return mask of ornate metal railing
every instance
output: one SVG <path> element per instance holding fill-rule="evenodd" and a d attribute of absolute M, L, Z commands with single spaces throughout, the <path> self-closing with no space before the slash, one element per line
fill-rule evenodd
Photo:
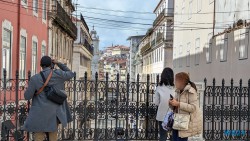
<path fill-rule="evenodd" d="M 116 81 L 108 81 L 108 74 L 105 81 L 100 81 L 97 74 L 94 81 L 87 80 L 87 74 L 85 74 L 85 78 L 82 80 L 78 80 L 74 79 L 65 83 L 65 89 L 69 96 L 68 102 L 71 108 L 72 114 L 74 120 L 65 128 L 59 128 L 58 140 L 63 140 L 142 140 L 158 140 L 158 123 L 155 119 L 157 108 L 152 102 L 155 89 L 158 84 L 150 83 L 150 79 L 148 75 L 147 82 L 140 82 L 139 77 L 138 77 L 136 82 L 129 82 L 129 75 L 127 75 L 127 81 L 119 81 L 119 74 Z M 1 81 L 0 92 L 0 111 L 2 127 L 1 130 L 1 138 L 3 141 L 10 140 L 24 140 L 26 141 L 33 140 L 33 134 L 20 130 L 28 114 L 30 106 L 29 101 L 24 100 L 24 92 L 28 85 L 28 79 L 18 79 L 18 72 L 15 79 L 6 80 L 6 71 L 4 77 Z"/>
<path fill-rule="evenodd" d="M 64 10 L 58 1 L 56 1 L 56 7 L 54 11 L 50 12 L 50 14 L 49 14 L 51 18 L 53 18 L 55 23 L 56 23 L 66 32 L 74 39 L 76 39 L 77 35 L 77 28 L 66 11 Z"/>
<path fill-rule="evenodd" d="M 94 50 L 93 46 L 89 44 L 89 43 L 85 38 L 84 44 L 83 44 L 86 49 L 93 55 L 94 51 Z"/>
<path fill-rule="evenodd" d="M 231 140 L 250 141 L 250 131 L 249 133 L 250 125 L 250 79 L 247 87 L 243 87 L 241 79 L 238 86 L 234 86 L 234 82 L 235 81 L 231 80 L 231 86 L 225 86 L 225 80 L 222 81 L 221 85 L 216 85 L 214 78 L 212 86 L 207 86 L 204 95 L 204 107 L 203 111 L 204 123 L 203 127 L 204 127 L 203 133 L 205 140 L 214 140 L 212 141 L 221 140 L 219 141 Z M 205 79 L 205 85 L 207 85 L 207 81 Z"/>
<path fill-rule="evenodd" d="M 154 47 L 156 43 L 155 42 L 155 38 L 152 42 L 151 40 L 151 47 Z"/>
<path fill-rule="evenodd" d="M 163 40 L 163 33 L 159 33 L 157 36 L 156 40 L 157 44 L 161 43 Z"/>
<path fill-rule="evenodd" d="M 151 48 L 150 43 L 151 42 L 148 43 L 144 46 L 141 48 L 141 52 L 143 53 L 150 49 Z"/>

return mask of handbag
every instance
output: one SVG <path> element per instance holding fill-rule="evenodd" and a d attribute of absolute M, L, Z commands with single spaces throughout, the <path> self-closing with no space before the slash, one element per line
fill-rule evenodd
<path fill-rule="evenodd" d="M 190 116 L 191 118 L 190 114 L 180 114 L 179 111 L 179 107 L 178 109 L 178 113 L 176 113 L 174 114 L 174 118 L 173 129 L 178 130 L 188 130 L 189 123 L 190 121 Z M 189 99 L 188 102 L 189 104 Z"/>
<path fill-rule="evenodd" d="M 55 103 L 60 105 L 64 103 L 64 102 L 67 98 L 67 96 L 65 92 L 66 91 L 60 90 L 55 89 L 53 86 L 47 86 L 50 79 L 51 79 L 53 72 L 53 71 L 52 69 L 47 79 L 45 79 L 45 77 L 43 73 L 41 71 L 40 74 L 41 75 L 44 82 L 44 84 L 39 90 L 36 94 L 37 95 L 39 95 L 43 90 L 45 93 L 47 98 L 51 101 Z"/>
<path fill-rule="evenodd" d="M 164 130 L 169 131 L 171 131 L 173 129 L 174 117 L 174 113 L 172 111 L 168 111 L 166 115 L 165 116 L 163 123 L 162 121 L 162 126 Z"/>

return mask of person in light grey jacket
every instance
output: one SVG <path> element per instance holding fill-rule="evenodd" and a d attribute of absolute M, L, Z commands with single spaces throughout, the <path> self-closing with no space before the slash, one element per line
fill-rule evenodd
<path fill-rule="evenodd" d="M 174 74 L 172 69 L 170 68 L 165 68 L 162 73 L 161 75 L 161 79 L 158 87 L 156 88 L 156 92 L 153 100 L 155 105 L 159 106 L 158 107 L 157 116 L 156 115 L 156 120 L 159 121 L 160 135 L 160 141 L 166 141 L 167 139 L 167 132 L 163 129 L 162 124 L 162 123 L 164 120 L 165 116 L 167 113 L 169 108 L 169 104 L 165 101 L 169 101 L 170 99 L 170 94 L 173 95 L 174 95 L 175 91 L 174 88 Z"/>
<path fill-rule="evenodd" d="M 57 141 L 57 136 L 58 124 L 62 124 L 65 127 L 68 123 L 72 121 L 72 118 L 69 106 L 66 99 L 62 105 L 57 104 L 49 100 L 46 96 L 44 92 L 42 92 L 38 95 L 34 94 L 42 87 L 44 83 L 41 75 L 38 73 L 30 78 L 29 84 L 27 89 L 24 94 L 26 100 L 32 100 L 31 102 L 32 104 L 23 128 L 26 131 L 35 133 L 35 141 L 43 141 L 46 132 L 50 141 Z M 64 90 L 64 82 L 74 77 L 75 75 L 67 66 L 61 63 L 54 60 L 47 56 L 43 56 L 39 65 L 43 68 L 42 72 L 46 79 L 49 75 L 52 69 L 54 64 L 61 68 L 53 70 L 52 76 L 48 84 L 48 85 L 52 86 L 56 89 L 60 90 Z"/>

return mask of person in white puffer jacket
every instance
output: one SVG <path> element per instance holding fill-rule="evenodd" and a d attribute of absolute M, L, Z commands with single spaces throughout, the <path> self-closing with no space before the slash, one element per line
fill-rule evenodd
<path fill-rule="evenodd" d="M 170 94 L 173 95 L 175 94 L 174 83 L 174 74 L 172 69 L 170 68 L 165 68 L 162 73 L 161 75 L 161 79 L 159 85 L 156 89 L 156 90 L 153 101 L 155 105 L 159 106 L 158 107 L 157 116 L 156 115 L 156 120 L 159 121 L 160 136 L 160 140 L 158 141 L 166 141 L 167 139 L 167 132 L 163 129 L 162 124 L 162 123 L 164 120 L 165 116 L 167 113 L 169 108 L 169 104 L 166 101 L 170 100 Z"/>

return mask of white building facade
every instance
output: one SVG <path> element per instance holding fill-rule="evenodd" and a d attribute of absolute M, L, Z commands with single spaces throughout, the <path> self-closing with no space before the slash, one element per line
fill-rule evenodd
<path fill-rule="evenodd" d="M 151 76 L 150 77 L 150 81 L 152 82 L 156 82 L 157 75 L 160 75 L 164 68 L 168 67 L 172 68 L 173 64 L 173 55 L 172 57 L 173 51 L 173 26 L 172 28 L 174 17 L 173 11 L 174 7 L 174 1 L 172 0 L 161 0 L 155 9 L 154 12 L 156 14 L 156 18 L 151 29 L 148 30 L 147 34 L 144 38 L 139 46 L 142 60 L 142 63 L 138 62 L 137 61 L 138 66 L 137 70 L 141 70 L 140 69 L 139 67 L 141 63 L 142 65 L 142 80 L 145 81 L 147 80 L 147 75 Z"/>
<path fill-rule="evenodd" d="M 205 77 L 211 85 L 214 77 L 219 83 L 223 79 L 225 79 L 226 85 L 230 85 L 230 81 L 233 77 L 235 84 L 239 84 L 239 80 L 243 78 L 243 85 L 247 85 L 248 77 L 250 74 L 249 69 L 250 71 L 249 62 L 248 55 L 250 50 L 248 49 L 249 45 L 249 12 L 248 8 L 249 2 L 248 0 L 237 1 L 231 0 L 223 0 L 214 2 L 214 0 L 205 1 L 197 0 L 192 0 L 188 1 L 175 1 L 175 14 L 174 43 L 174 69 L 175 73 L 182 71 L 189 73 L 192 81 L 199 82 L 203 82 Z M 240 12 L 233 12 L 238 11 Z"/>
<path fill-rule="evenodd" d="M 131 41 L 130 42 L 130 48 L 127 64 L 127 71 L 130 75 L 130 81 L 135 82 L 136 80 L 137 73 L 136 72 L 136 53 L 138 52 L 139 48 L 139 44 L 144 36 L 145 35 L 141 36 L 143 35 L 140 35 L 136 36 L 130 36 L 127 40 Z"/>

